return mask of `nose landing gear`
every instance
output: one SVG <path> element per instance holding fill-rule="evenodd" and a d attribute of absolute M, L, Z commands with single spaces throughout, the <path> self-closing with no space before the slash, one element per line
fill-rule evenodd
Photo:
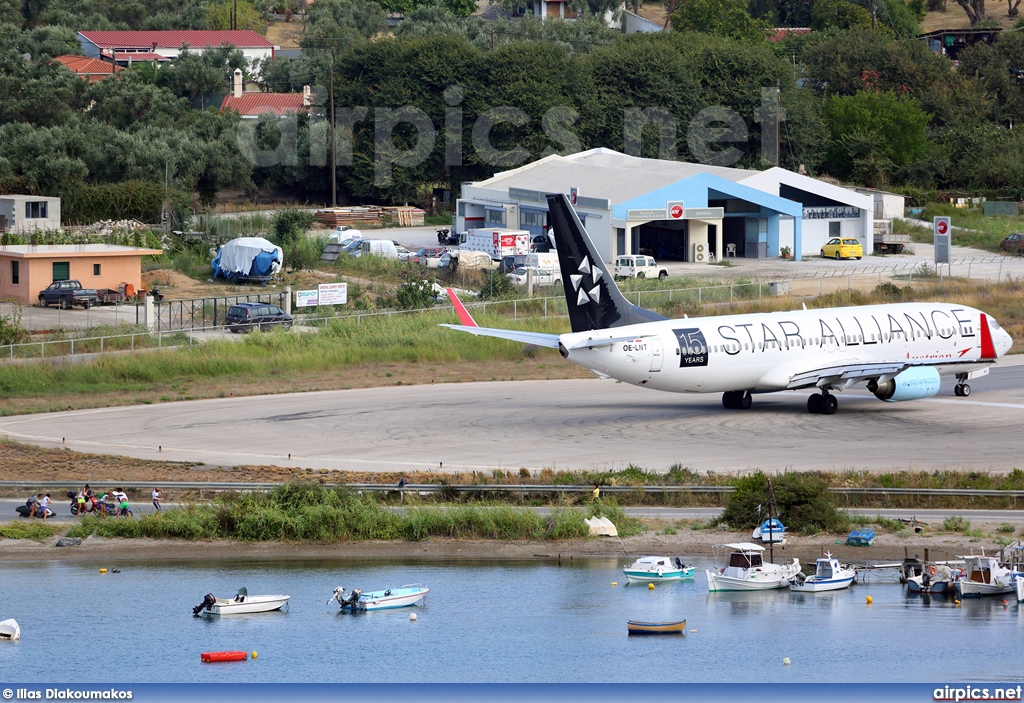
<path fill-rule="evenodd" d="M 827 389 L 822 389 L 822 393 L 809 396 L 807 403 L 808 412 L 812 414 L 817 414 L 832 415 L 836 413 L 838 408 L 838 402 L 835 396 L 829 394 Z"/>

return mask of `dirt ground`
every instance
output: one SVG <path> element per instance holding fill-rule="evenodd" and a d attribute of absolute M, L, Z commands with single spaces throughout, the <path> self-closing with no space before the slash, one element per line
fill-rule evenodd
<path fill-rule="evenodd" d="M 320 558 L 433 560 L 446 562 L 492 560 L 562 561 L 599 557 L 634 557 L 651 553 L 684 557 L 712 557 L 714 544 L 749 541 L 749 533 L 681 529 L 674 535 L 651 532 L 624 539 L 608 538 L 562 541 L 520 541 L 430 539 L 420 542 L 347 542 L 332 544 L 294 543 L 251 543 L 226 540 L 203 541 L 88 538 L 78 547 L 56 548 L 57 537 L 42 543 L 26 540 L 0 540 L 0 559 L 23 561 L 53 560 L 82 561 L 205 560 L 303 559 Z M 806 564 L 828 551 L 844 562 L 885 562 L 902 560 L 906 555 L 924 558 L 926 548 L 932 561 L 978 552 L 983 546 L 990 555 L 998 552 L 998 545 L 987 540 L 977 541 L 958 534 L 915 535 L 903 538 L 893 534 L 881 534 L 871 548 L 848 547 L 841 543 L 845 535 L 792 536 L 786 546 L 774 548 L 775 562 L 784 562 L 796 557 Z"/>

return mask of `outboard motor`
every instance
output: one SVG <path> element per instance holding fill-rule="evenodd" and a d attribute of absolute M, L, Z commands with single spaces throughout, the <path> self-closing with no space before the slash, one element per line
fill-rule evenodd
<path fill-rule="evenodd" d="M 682 561 L 680 557 L 675 557 L 675 563 L 677 567 L 681 570 L 687 569 L 686 568 L 686 566 Z"/>
<path fill-rule="evenodd" d="M 216 600 L 213 594 L 207 594 L 201 604 L 193 608 L 193 615 L 198 617 L 204 608 L 210 610 L 215 603 Z"/>

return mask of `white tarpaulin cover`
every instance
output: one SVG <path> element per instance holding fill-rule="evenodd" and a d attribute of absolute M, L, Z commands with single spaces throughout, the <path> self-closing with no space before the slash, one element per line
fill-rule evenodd
<path fill-rule="evenodd" d="M 220 270 L 228 274 L 244 275 L 273 275 L 280 271 L 283 260 L 283 250 L 266 239 L 261 237 L 241 237 L 225 243 L 220 249 L 215 262 Z M 274 255 L 269 272 L 250 272 L 253 262 L 262 251 Z"/>

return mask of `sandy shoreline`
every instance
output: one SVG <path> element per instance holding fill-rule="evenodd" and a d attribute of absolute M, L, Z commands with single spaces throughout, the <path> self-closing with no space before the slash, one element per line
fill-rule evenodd
<path fill-rule="evenodd" d="M 78 547 L 56 547 L 57 536 L 42 543 L 29 540 L 0 539 L 0 560 L 7 561 L 171 561 L 246 561 L 299 559 L 456 561 L 563 560 L 597 557 L 628 557 L 649 554 L 711 558 L 715 544 L 749 541 L 749 533 L 681 529 L 674 536 L 651 532 L 624 539 L 608 538 L 562 541 L 518 541 L 431 539 L 420 542 L 368 541 L 323 544 L 299 542 L 241 542 L 229 540 L 200 541 L 104 538 L 89 537 Z M 906 553 L 924 558 L 926 548 L 933 561 L 978 552 L 983 548 L 990 554 L 998 553 L 1000 546 L 992 539 L 971 538 L 957 533 L 916 534 L 906 537 L 879 533 L 874 546 L 865 548 L 851 547 L 844 545 L 845 535 L 796 536 L 789 538 L 787 545 L 775 548 L 776 561 L 800 558 L 801 562 L 811 562 L 826 549 L 843 561 L 889 561 L 902 559 Z"/>

